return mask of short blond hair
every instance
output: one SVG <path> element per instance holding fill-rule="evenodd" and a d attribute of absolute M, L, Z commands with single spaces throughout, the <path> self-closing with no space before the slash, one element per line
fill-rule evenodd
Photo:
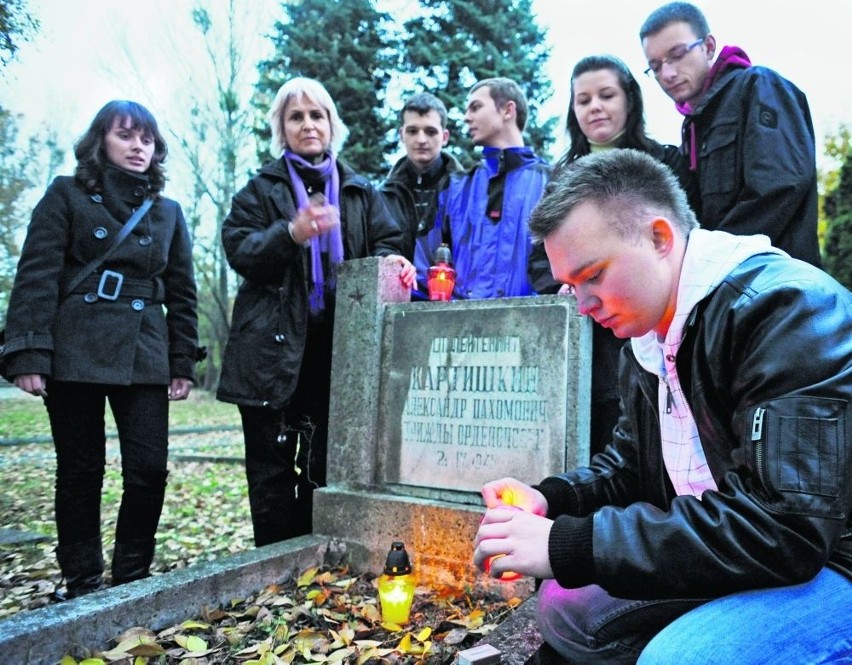
<path fill-rule="evenodd" d="M 272 135 L 270 151 L 274 158 L 280 157 L 287 148 L 284 127 L 284 115 L 288 102 L 295 97 L 299 98 L 303 96 L 325 109 L 329 119 L 331 135 L 330 146 L 334 155 L 339 153 L 349 134 L 349 130 L 340 117 L 335 104 L 326 88 L 319 81 L 304 77 L 296 77 L 283 84 L 277 92 L 267 117 Z"/>

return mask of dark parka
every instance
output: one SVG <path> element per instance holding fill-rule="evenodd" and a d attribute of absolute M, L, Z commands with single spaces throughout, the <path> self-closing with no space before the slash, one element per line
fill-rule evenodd
<path fill-rule="evenodd" d="M 547 478 L 538 486 L 548 501 L 548 517 L 556 519 L 550 533 L 549 558 L 556 580 L 567 589 L 594 583 L 621 598 L 712 598 L 743 590 L 797 584 L 812 579 L 825 565 L 852 576 L 852 295 L 822 271 L 779 255 L 764 254 L 746 259 L 690 313 L 676 360 L 677 372 L 694 417 L 717 491 L 704 491 L 702 498 L 675 495 L 662 457 L 658 404 L 659 378 L 640 368 L 629 343 L 624 346 L 620 382 L 622 414 L 610 448 L 593 458 L 590 467 Z"/>
<path fill-rule="evenodd" d="M 732 68 L 721 73 L 684 122 L 683 131 L 685 152 L 697 151 L 697 198 L 690 199 L 703 229 L 726 231 L 736 235 L 767 234 L 775 246 L 798 258 L 819 267 L 821 263 L 817 232 L 817 190 L 814 130 L 806 97 L 798 88 L 772 70 L 757 65 L 745 68 Z"/>
<path fill-rule="evenodd" d="M 234 306 L 230 335 L 226 348 L 217 396 L 218 400 L 243 405 L 282 408 L 295 389 L 302 361 L 309 313 L 308 295 L 310 266 L 310 249 L 297 244 L 289 234 L 288 225 L 297 215 L 296 197 L 285 162 L 280 158 L 265 165 L 233 199 L 231 210 L 223 225 L 222 238 L 229 265 L 243 278 Z M 369 182 L 338 161 L 340 180 L 340 205 L 344 260 L 401 253 L 402 231 L 388 213 L 384 201 Z"/>
<path fill-rule="evenodd" d="M 194 280 L 190 239 L 179 203 L 160 196 L 131 233 L 98 271 L 60 303 L 62 289 L 88 262 L 105 253 L 121 228 L 147 194 L 146 177 L 109 167 L 104 172 L 103 191 L 98 195 L 88 191 L 70 176 L 57 177 L 34 209 L 18 267 L 8 309 L 5 346 L 9 375 L 38 374 L 64 381 L 118 385 L 142 384 L 167 385 L 173 377 L 193 378 L 197 352 L 196 288 Z M 107 269 L 123 275 L 123 285 L 115 300 L 97 296 L 101 273 Z M 116 279 L 105 279 L 101 294 L 115 295 Z"/>

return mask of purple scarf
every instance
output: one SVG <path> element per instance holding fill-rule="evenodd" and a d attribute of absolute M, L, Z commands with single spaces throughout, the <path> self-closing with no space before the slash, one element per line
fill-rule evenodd
<path fill-rule="evenodd" d="M 745 52 L 741 48 L 734 46 L 724 46 L 707 75 L 699 98 L 699 102 L 710 88 L 724 72 L 734 69 L 747 68 L 751 66 L 750 60 Z M 683 139 L 689 143 L 689 170 L 694 172 L 697 168 L 697 140 L 694 122 L 692 121 L 691 116 L 694 110 L 689 103 L 676 104 L 677 110 L 686 117 L 683 128 Z"/>
<path fill-rule="evenodd" d="M 309 299 L 311 314 L 317 314 L 325 308 L 325 290 L 334 291 L 336 284 L 336 266 L 343 261 L 343 250 L 341 228 L 338 224 L 327 233 L 310 239 L 311 261 L 311 274 L 313 286 Z M 283 155 L 296 195 L 298 209 L 311 204 L 303 181 L 298 171 L 307 172 L 322 179 L 325 185 L 324 194 L 327 203 L 339 209 L 339 176 L 334 155 L 328 151 L 324 160 L 318 164 L 313 164 L 287 149 Z M 329 259 L 329 276 L 323 275 L 322 254 L 327 254 Z"/>

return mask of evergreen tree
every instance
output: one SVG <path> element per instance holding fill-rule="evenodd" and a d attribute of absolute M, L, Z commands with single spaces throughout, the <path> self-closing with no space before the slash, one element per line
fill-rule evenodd
<path fill-rule="evenodd" d="M 276 52 L 273 57 L 259 64 L 259 78 L 255 103 L 265 116 L 279 87 L 293 76 L 306 76 L 320 81 L 330 93 L 344 122 L 350 128 L 350 134 L 341 157 L 361 174 L 376 179 L 386 171 L 384 156 L 395 145 L 390 138 L 394 122 L 383 112 L 384 98 L 394 60 L 395 43 L 390 31 L 390 16 L 375 10 L 371 0 L 303 0 L 281 4 L 286 17 L 275 23 L 271 37 Z M 268 146 L 271 138 L 268 125 L 256 128 L 263 146 Z M 262 157 L 262 161 L 269 161 L 268 150 Z"/>
<path fill-rule="evenodd" d="M 852 289 L 852 149 L 846 153 L 846 157 L 840 170 L 839 178 L 836 188 L 825 197 L 824 207 L 828 223 L 824 251 L 825 270 L 848 288 Z"/>
<path fill-rule="evenodd" d="M 403 70 L 411 72 L 412 84 L 406 87 L 410 93 L 423 89 L 437 95 L 448 107 L 451 119 L 458 124 L 453 135 L 451 150 L 463 161 L 471 162 L 472 146 L 463 130 L 462 123 L 468 90 L 476 81 L 493 77 L 505 77 L 515 80 L 525 91 L 530 109 L 524 140 L 542 156 L 548 159 L 556 117 L 539 122 L 540 107 L 552 96 L 552 86 L 544 70 L 550 53 L 545 42 L 546 32 L 536 24 L 531 0 L 420 0 L 421 15 L 406 22 L 405 44 L 401 56 Z"/>

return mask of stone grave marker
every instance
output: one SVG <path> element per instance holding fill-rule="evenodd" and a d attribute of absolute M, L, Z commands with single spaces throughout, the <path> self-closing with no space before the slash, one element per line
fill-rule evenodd
<path fill-rule="evenodd" d="M 388 308 L 382 368 L 379 431 L 382 465 L 380 480 L 417 495 L 435 496 L 434 489 L 474 493 L 477 501 L 480 486 L 490 480 L 509 475 L 532 484 L 552 473 L 571 467 L 588 457 L 586 429 L 588 405 L 582 397 L 584 380 L 580 359 L 582 344 L 581 319 L 572 316 L 573 303 L 566 298 L 548 297 L 419 305 L 417 310 L 400 307 Z"/>

